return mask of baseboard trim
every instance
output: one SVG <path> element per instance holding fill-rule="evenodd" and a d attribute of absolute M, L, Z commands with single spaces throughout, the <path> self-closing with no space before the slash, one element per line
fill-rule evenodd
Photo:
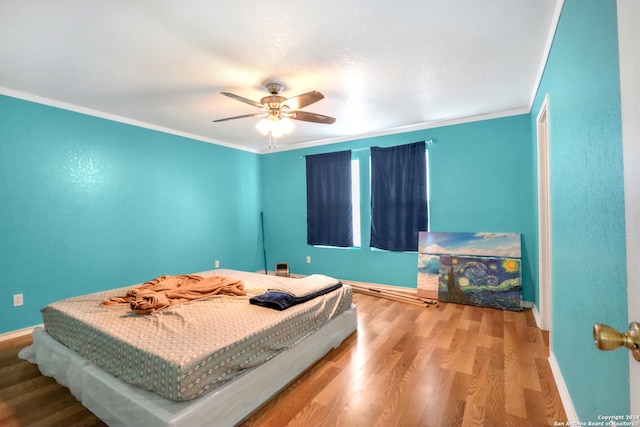
<path fill-rule="evenodd" d="M 579 419 L 574 407 L 568 390 L 565 382 L 562 376 L 560 368 L 553 352 L 550 350 L 549 362 L 552 373 L 567 417 L 567 422 L 563 425 L 580 425 Z M 562 419 L 557 421 L 563 421 Z"/>
<path fill-rule="evenodd" d="M 539 310 L 535 304 L 530 302 L 531 306 L 532 313 L 536 322 L 536 324 L 540 329 L 541 321 L 541 316 Z"/>
<path fill-rule="evenodd" d="M 17 338 L 31 334 L 35 328 L 39 326 L 44 326 L 41 324 L 31 327 L 22 329 L 2 334 L 0 334 L 0 342 L 9 340 Z"/>

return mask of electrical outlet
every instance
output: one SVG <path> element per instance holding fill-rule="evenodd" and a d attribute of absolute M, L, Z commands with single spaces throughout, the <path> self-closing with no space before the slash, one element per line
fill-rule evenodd
<path fill-rule="evenodd" d="M 15 307 L 22 306 L 24 302 L 23 299 L 23 294 L 17 294 L 13 295 L 13 306 Z"/>
<path fill-rule="evenodd" d="M 306 261 L 309 265 L 311 262 L 311 257 L 309 256 L 306 257 Z"/>
<path fill-rule="evenodd" d="M 215 268 L 219 268 L 220 266 L 220 262 L 219 260 L 215 260 Z"/>

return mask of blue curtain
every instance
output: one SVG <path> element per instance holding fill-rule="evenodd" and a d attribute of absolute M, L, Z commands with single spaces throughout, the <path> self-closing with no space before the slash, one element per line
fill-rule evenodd
<path fill-rule="evenodd" d="M 320 245 L 342 247 L 353 246 L 351 178 L 351 150 L 346 151 L 306 156 L 307 202 L 307 243 L 311 245 Z"/>
<path fill-rule="evenodd" d="M 427 212 L 426 163 L 425 146 L 425 141 L 387 148 L 371 147 L 371 247 L 394 251 L 418 251 L 418 232 L 427 230 L 428 221 Z"/>

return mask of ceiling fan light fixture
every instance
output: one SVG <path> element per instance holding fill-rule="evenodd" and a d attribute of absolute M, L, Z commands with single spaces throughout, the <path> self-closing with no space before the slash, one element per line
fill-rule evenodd
<path fill-rule="evenodd" d="M 261 119 L 256 125 L 257 130 L 266 136 L 269 132 L 270 130 L 268 124 L 268 120 L 266 119 Z"/>
<path fill-rule="evenodd" d="M 270 115 L 266 118 L 261 120 L 257 123 L 256 128 L 264 135 L 270 135 L 277 138 L 289 133 L 292 132 L 295 126 L 292 120 L 288 118 L 280 118 L 274 115 Z"/>
<path fill-rule="evenodd" d="M 324 95 L 317 91 L 310 91 L 293 97 L 287 98 L 279 95 L 283 88 L 280 83 L 266 83 L 266 87 L 271 95 L 261 98 L 260 102 L 227 92 L 220 92 L 225 96 L 260 109 L 260 113 L 242 115 L 215 120 L 213 122 L 224 122 L 230 120 L 252 117 L 264 117 L 256 125 L 257 130 L 269 138 L 269 148 L 275 148 L 276 139 L 292 132 L 295 126 L 293 120 L 317 123 L 332 124 L 336 119 L 332 117 L 299 110 L 323 99 Z"/>
<path fill-rule="evenodd" d="M 285 134 L 288 134 L 292 132 L 295 127 L 294 121 L 287 117 L 285 117 L 280 120 L 280 124 Z"/>

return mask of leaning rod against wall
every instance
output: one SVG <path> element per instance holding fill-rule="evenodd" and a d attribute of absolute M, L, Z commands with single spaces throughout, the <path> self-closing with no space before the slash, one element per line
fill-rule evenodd
<path fill-rule="evenodd" d="M 264 219 L 264 215 L 262 210 L 260 214 L 261 220 L 262 240 L 263 251 L 265 274 L 268 274 L 267 261 L 266 249 L 265 242 L 265 238 Z"/>

